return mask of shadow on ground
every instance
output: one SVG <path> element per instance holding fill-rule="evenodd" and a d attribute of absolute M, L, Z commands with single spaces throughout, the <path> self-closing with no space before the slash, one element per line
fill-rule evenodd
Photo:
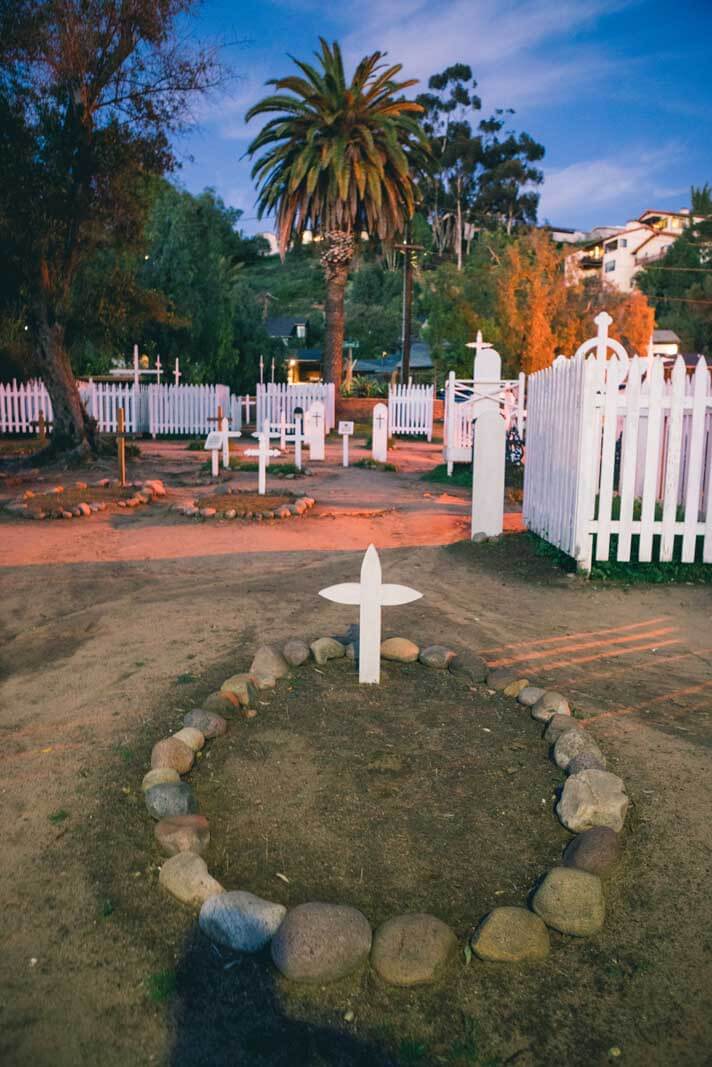
<path fill-rule="evenodd" d="M 266 956 L 235 956 L 230 953 L 222 953 L 208 942 L 196 927 L 188 934 L 181 960 L 177 965 L 172 1028 L 175 1038 L 168 1062 L 173 1067 L 236 1067 L 353 1067 L 394 1067 L 397 1062 L 387 1051 L 347 1033 L 349 1023 L 343 1022 L 343 1031 L 288 1017 L 280 1002 L 275 971 Z"/>

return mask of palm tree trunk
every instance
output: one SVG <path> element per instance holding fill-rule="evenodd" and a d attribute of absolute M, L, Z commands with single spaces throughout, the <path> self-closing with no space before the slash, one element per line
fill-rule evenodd
<path fill-rule="evenodd" d="M 345 289 L 348 277 L 348 269 L 344 267 L 330 269 L 327 276 L 326 307 L 326 334 L 323 367 L 324 377 L 327 382 L 333 382 L 337 388 L 341 385 L 343 370 L 343 345 L 345 334 Z"/>
<path fill-rule="evenodd" d="M 321 257 L 326 279 L 326 333 L 323 366 L 324 379 L 328 382 L 333 382 L 337 388 L 341 385 L 343 373 L 343 345 L 345 333 L 345 316 L 344 312 L 345 290 L 348 278 L 349 266 L 353 257 L 354 245 L 352 233 L 345 231 L 332 231 L 326 235 L 326 247 Z"/>

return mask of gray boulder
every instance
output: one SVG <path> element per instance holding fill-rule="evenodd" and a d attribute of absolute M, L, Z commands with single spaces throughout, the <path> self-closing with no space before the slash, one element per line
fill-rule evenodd
<path fill-rule="evenodd" d="M 554 743 L 553 756 L 558 767 L 565 771 L 572 759 L 585 753 L 594 756 L 604 768 L 606 764 L 603 754 L 594 739 L 583 728 L 562 732 Z"/>
<path fill-rule="evenodd" d="M 532 717 L 538 721 L 547 722 L 556 714 L 570 715 L 571 711 L 567 700 L 563 695 L 555 691 L 547 690 L 543 694 L 531 707 L 531 711 Z"/>
<path fill-rule="evenodd" d="M 271 940 L 279 928 L 287 912 L 283 905 L 264 900 L 248 892 L 232 891 L 211 897 L 205 901 L 200 911 L 199 924 L 203 933 L 214 942 L 235 951 L 253 953 L 262 950 Z"/>
<path fill-rule="evenodd" d="M 533 686 L 527 686 L 521 690 L 517 696 L 517 702 L 526 707 L 531 707 L 544 695 L 545 690 L 539 687 Z"/>
<path fill-rule="evenodd" d="M 146 807 L 152 818 L 159 820 L 169 817 L 196 813 L 198 805 L 191 786 L 186 782 L 166 782 L 155 785 L 145 791 L 144 795 Z"/>
<path fill-rule="evenodd" d="M 345 645 L 331 637 L 322 637 L 312 642 L 310 647 L 315 661 L 318 665 L 323 665 L 332 659 L 342 658 L 345 654 Z"/>
<path fill-rule="evenodd" d="M 296 906 L 289 911 L 271 943 L 271 953 L 274 964 L 285 977 L 294 981 L 317 982 L 333 981 L 350 974 L 365 962 L 371 949 L 372 934 L 370 924 L 361 912 L 351 906 L 312 902 Z"/>
<path fill-rule="evenodd" d="M 201 732 L 206 739 L 212 738 L 224 735 L 227 730 L 227 721 L 221 716 L 214 712 L 202 709 L 194 709 L 185 715 L 183 722 L 185 727 L 193 728 Z"/>
<path fill-rule="evenodd" d="M 569 777 L 565 783 L 560 799 L 556 807 L 557 814 L 563 825 L 576 834 L 597 826 L 606 826 L 617 833 L 622 830 L 630 800 L 625 792 L 624 783 L 619 777 L 604 770 L 590 769 Z"/>
<path fill-rule="evenodd" d="M 421 650 L 418 658 L 421 663 L 431 668 L 444 670 L 448 668 L 451 661 L 455 656 L 455 652 L 447 647 L 440 645 L 431 645 Z"/>
<path fill-rule="evenodd" d="M 264 645 L 258 649 L 253 659 L 249 672 L 258 689 L 273 688 L 278 679 L 288 674 L 289 670 L 289 665 L 281 652 L 270 646 Z"/>
<path fill-rule="evenodd" d="M 303 639 L 297 638 L 292 638 L 285 643 L 282 652 L 284 657 L 288 664 L 293 667 L 298 667 L 302 665 L 309 659 L 310 653 L 309 645 Z"/>
<path fill-rule="evenodd" d="M 201 857 L 191 852 L 180 852 L 163 863 L 159 877 L 159 884 L 168 892 L 181 902 L 195 908 L 201 907 L 205 900 L 224 891 L 222 886 L 209 874 L 207 865 Z"/>
<path fill-rule="evenodd" d="M 503 691 L 523 677 L 521 673 L 509 668 L 500 668 L 488 671 L 486 678 L 486 684 L 488 688 L 498 691 Z"/>
<path fill-rule="evenodd" d="M 622 848 L 619 835 L 608 826 L 596 826 L 579 834 L 570 841 L 564 852 L 562 862 L 564 866 L 586 871 L 599 877 L 605 877 L 619 861 L 622 853 Z"/>
<path fill-rule="evenodd" d="M 545 740 L 550 744 L 554 745 L 560 735 L 571 730 L 582 730 L 581 726 L 571 715 L 559 714 L 557 713 L 549 720 L 543 735 Z"/>
<path fill-rule="evenodd" d="M 456 654 L 449 664 L 449 672 L 468 684 L 480 684 L 484 682 L 488 672 L 487 663 L 479 656 L 467 650 Z"/>

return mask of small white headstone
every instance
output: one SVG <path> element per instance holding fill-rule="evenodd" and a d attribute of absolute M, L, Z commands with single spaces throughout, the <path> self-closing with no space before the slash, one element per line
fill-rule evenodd
<path fill-rule="evenodd" d="M 305 417 L 305 437 L 309 446 L 310 460 L 324 460 L 325 456 L 325 409 L 322 401 L 315 401 L 309 409 Z"/>
<path fill-rule="evenodd" d="M 421 597 L 421 593 L 411 588 L 395 584 L 382 584 L 382 569 L 375 546 L 370 544 L 364 556 L 361 568 L 360 583 L 341 583 L 320 591 L 319 595 L 334 602 L 360 606 L 359 645 L 359 683 L 364 684 L 377 684 L 380 680 L 380 652 L 382 627 L 381 612 L 383 606 L 394 606 L 409 603 Z"/>
<path fill-rule="evenodd" d="M 387 463 L 388 437 L 388 409 L 386 404 L 380 403 L 375 405 L 373 411 L 372 434 L 372 457 L 376 462 Z"/>

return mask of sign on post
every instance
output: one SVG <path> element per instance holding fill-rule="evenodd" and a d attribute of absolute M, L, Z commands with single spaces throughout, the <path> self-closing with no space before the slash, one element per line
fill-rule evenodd
<path fill-rule="evenodd" d="M 354 425 L 353 421 L 340 421 L 338 425 L 338 432 L 342 437 L 342 466 L 346 469 L 349 465 L 349 436 L 353 435 L 354 431 Z"/>
<path fill-rule="evenodd" d="M 219 430 L 213 430 L 209 432 L 204 445 L 204 450 L 211 452 L 211 471 L 212 477 L 217 478 L 219 473 L 219 460 L 220 454 L 223 448 L 223 433 Z"/>
<path fill-rule="evenodd" d="M 395 606 L 409 603 L 420 598 L 423 594 L 411 588 L 395 584 L 382 584 L 382 570 L 376 547 L 371 543 L 363 557 L 360 575 L 360 583 L 341 583 L 320 591 L 320 596 L 337 603 L 360 606 L 359 641 L 359 683 L 364 684 L 377 684 L 380 680 L 380 654 L 382 621 L 381 616 L 383 606 Z"/>
<path fill-rule="evenodd" d="M 372 434 L 372 457 L 376 462 L 387 463 L 388 439 L 388 408 L 384 403 L 375 404 L 373 411 Z"/>

